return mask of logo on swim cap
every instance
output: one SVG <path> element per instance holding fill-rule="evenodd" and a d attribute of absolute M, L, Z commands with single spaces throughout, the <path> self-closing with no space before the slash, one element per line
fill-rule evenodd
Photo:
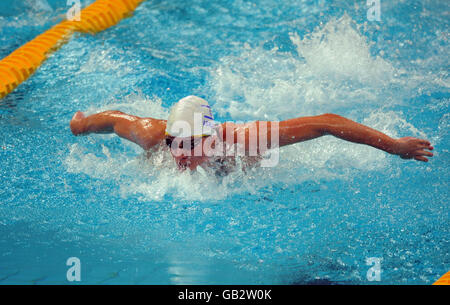
<path fill-rule="evenodd" d="M 212 114 L 211 109 L 207 101 L 197 96 L 188 96 L 181 99 L 171 108 L 166 127 L 166 134 L 175 137 L 185 137 L 198 136 L 211 135 L 215 127 L 214 118 Z"/>

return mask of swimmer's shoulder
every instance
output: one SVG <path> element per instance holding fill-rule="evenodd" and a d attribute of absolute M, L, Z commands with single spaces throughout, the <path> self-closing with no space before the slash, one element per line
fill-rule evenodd
<path fill-rule="evenodd" d="M 223 136 L 222 137 L 222 141 L 226 142 L 227 138 L 227 133 L 230 133 L 234 136 L 232 137 L 231 138 L 234 142 L 235 140 L 236 129 L 238 128 L 238 124 L 236 124 L 232 122 L 223 122 L 225 123 L 220 123 L 218 126 L 219 135 Z M 230 138 L 230 136 L 228 134 L 228 138 Z M 233 144 L 233 143 L 229 143 L 229 144 Z"/>
<path fill-rule="evenodd" d="M 166 125 L 167 121 L 165 120 L 150 118 L 140 118 L 136 123 L 133 129 L 133 133 L 137 140 L 139 145 L 146 150 L 150 149 L 156 146 L 161 144 L 165 137 L 165 133 Z"/>

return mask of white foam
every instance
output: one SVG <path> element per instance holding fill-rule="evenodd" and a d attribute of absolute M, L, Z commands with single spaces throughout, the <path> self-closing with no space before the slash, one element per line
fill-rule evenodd
<path fill-rule="evenodd" d="M 353 110 L 359 113 L 369 112 L 380 107 L 402 104 L 436 85 L 447 89 L 450 85 L 445 77 L 427 72 L 434 62 L 442 63 L 443 54 L 438 55 L 439 60 L 433 56 L 428 59 L 419 59 L 409 62 L 407 67 L 397 66 L 380 56 L 371 54 L 371 46 L 366 37 L 359 32 L 358 25 L 346 13 L 340 18 L 332 19 L 323 26 L 316 28 L 314 32 L 302 38 L 295 32 L 288 33 L 297 53 L 281 52 L 276 47 L 268 51 L 261 45 L 253 48 L 244 43 L 238 56 L 226 56 L 212 69 L 210 83 L 215 109 L 221 116 L 230 116 L 235 120 L 272 119 L 285 119 L 294 116 L 311 115 L 329 112 L 345 113 Z"/>
<path fill-rule="evenodd" d="M 215 105 L 221 115 L 231 115 L 234 120 L 249 119 L 278 119 L 329 112 L 339 109 L 380 105 L 394 100 L 382 100 L 377 97 L 383 88 L 394 79 L 395 70 L 390 63 L 377 56 L 372 56 L 366 38 L 357 31 L 351 19 L 346 14 L 342 18 L 329 21 L 323 28 L 319 28 L 311 34 L 302 39 L 295 33 L 289 33 L 300 57 L 274 49 L 267 51 L 262 46 L 253 48 L 243 47 L 242 54 L 223 58 L 220 63 L 212 72 L 211 86 L 214 95 Z"/>
<path fill-rule="evenodd" d="M 113 59 L 113 55 L 121 54 L 125 53 L 121 50 L 112 46 L 96 45 L 93 50 L 88 53 L 88 59 L 80 68 L 75 74 L 83 74 L 96 72 L 97 73 L 106 73 L 111 74 L 117 77 L 122 77 L 125 75 L 133 73 L 133 69 L 124 61 Z"/>
<path fill-rule="evenodd" d="M 34 10 L 38 12 L 52 12 L 53 10 L 52 8 L 46 0 L 26 0 L 25 3 Z"/>
<path fill-rule="evenodd" d="M 390 64 L 379 56 L 372 56 L 370 50 L 370 45 L 367 41 L 366 37 L 360 34 L 356 29 L 356 25 L 346 13 L 342 18 L 330 20 L 323 28 L 318 28 L 311 34 L 300 40 L 299 36 L 295 33 L 290 33 L 291 40 L 297 48 L 298 54 L 305 59 L 310 72 L 322 79 L 332 79 L 336 81 L 355 81 L 372 86 L 380 86 L 392 81 L 395 70 Z"/>

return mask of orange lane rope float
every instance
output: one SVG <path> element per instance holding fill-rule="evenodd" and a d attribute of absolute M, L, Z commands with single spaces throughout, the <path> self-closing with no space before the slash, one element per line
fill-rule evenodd
<path fill-rule="evenodd" d="M 450 271 L 449 271 L 445 274 L 438 280 L 434 283 L 432 284 L 435 285 L 450 285 Z"/>
<path fill-rule="evenodd" d="M 52 52 L 57 49 L 69 39 L 74 32 L 78 32 L 95 34 L 117 24 L 123 19 L 131 15 L 133 12 L 144 0 L 98 0 L 82 10 L 81 9 L 79 21 L 75 20 L 70 21 L 66 20 L 61 22 L 29 42 L 22 46 L 0 61 L 0 99 L 13 91 L 20 84 L 30 77 Z"/>

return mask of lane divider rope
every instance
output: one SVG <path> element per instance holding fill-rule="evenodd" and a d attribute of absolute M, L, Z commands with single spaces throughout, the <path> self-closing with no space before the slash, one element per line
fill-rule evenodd
<path fill-rule="evenodd" d="M 439 279 L 434 283 L 432 284 L 435 285 L 450 285 L 450 271 L 449 271 L 445 274 Z"/>
<path fill-rule="evenodd" d="M 45 32 L 19 48 L 4 58 L 0 62 L 0 99 L 4 98 L 36 71 L 49 55 L 69 40 L 73 33 L 77 32 L 95 34 L 115 25 L 125 18 L 131 16 L 134 11 L 144 0 L 98 0 L 80 11 L 80 21 L 72 20 L 74 21 L 65 20 Z"/>

